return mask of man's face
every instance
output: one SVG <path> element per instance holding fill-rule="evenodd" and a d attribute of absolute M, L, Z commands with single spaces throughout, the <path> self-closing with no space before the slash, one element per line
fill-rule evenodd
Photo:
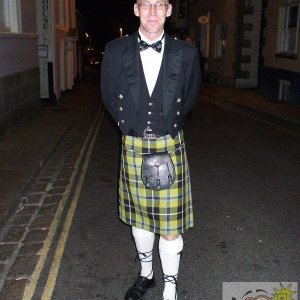
<path fill-rule="evenodd" d="M 134 4 L 134 12 L 136 16 L 140 18 L 140 30 L 145 36 L 151 40 L 153 40 L 160 36 L 163 31 L 164 25 L 166 18 L 170 16 L 172 11 L 172 6 L 166 1 L 160 0 L 138 0 L 138 2 Z"/>

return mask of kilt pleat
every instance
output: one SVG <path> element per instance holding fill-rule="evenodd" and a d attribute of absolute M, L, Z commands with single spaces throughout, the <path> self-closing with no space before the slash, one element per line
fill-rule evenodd
<path fill-rule="evenodd" d="M 168 135 L 155 140 L 145 140 L 130 136 L 123 136 L 122 141 L 121 161 L 119 181 L 119 216 L 121 220 L 127 224 L 162 235 L 174 235 L 183 232 L 193 226 L 193 213 L 191 187 L 189 170 L 185 147 L 183 131 L 180 131 L 174 140 L 170 135 Z M 176 175 L 175 181 L 168 189 L 157 191 L 146 188 L 142 181 L 141 177 L 142 155 L 147 153 L 164 152 L 169 151 L 175 167 Z"/>

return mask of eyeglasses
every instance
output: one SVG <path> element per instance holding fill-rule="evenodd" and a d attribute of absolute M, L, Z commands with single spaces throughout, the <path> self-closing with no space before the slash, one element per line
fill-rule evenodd
<path fill-rule="evenodd" d="M 149 10 L 153 5 L 156 9 L 157 10 L 164 10 L 168 5 L 163 2 L 159 2 L 152 4 L 148 2 L 140 2 L 142 3 L 137 3 L 137 5 L 138 5 L 144 10 Z"/>

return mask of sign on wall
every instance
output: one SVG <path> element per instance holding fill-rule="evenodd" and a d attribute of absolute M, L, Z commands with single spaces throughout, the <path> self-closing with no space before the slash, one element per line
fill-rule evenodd
<path fill-rule="evenodd" d="M 38 57 L 41 58 L 48 58 L 48 46 L 46 45 L 38 45 Z"/>
<path fill-rule="evenodd" d="M 52 62 L 52 29 L 51 6 L 51 0 L 41 0 L 37 2 L 37 25 L 39 37 L 38 40 L 38 50 L 40 73 L 40 98 L 49 98 L 49 89 L 48 66 L 48 62 Z"/>

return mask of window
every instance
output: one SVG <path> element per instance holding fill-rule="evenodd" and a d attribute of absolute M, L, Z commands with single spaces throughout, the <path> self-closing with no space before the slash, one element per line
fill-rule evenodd
<path fill-rule="evenodd" d="M 225 56 L 226 45 L 227 41 L 227 24 L 223 24 L 225 23 L 221 24 L 217 24 L 216 26 L 215 39 L 215 56 L 216 58 Z"/>
<path fill-rule="evenodd" d="M 279 44 L 279 52 L 283 53 L 292 54 L 296 54 L 297 50 L 297 42 L 299 27 L 299 4 L 287 5 L 281 6 L 280 10 L 279 21 L 279 40 L 278 38 Z"/>
<path fill-rule="evenodd" d="M 245 7 L 253 7 L 254 5 L 253 0 L 245 0 Z"/>
<path fill-rule="evenodd" d="M 21 29 L 20 24 L 20 5 L 19 0 L 0 0 L 0 32 L 20 32 Z"/>
<path fill-rule="evenodd" d="M 186 0 L 179 0 L 178 18 L 181 19 L 185 19 L 186 17 Z"/>
<path fill-rule="evenodd" d="M 4 5 L 3 0 L 0 0 L 0 31 L 6 31 L 5 28 L 6 30 L 5 25 L 5 19 L 4 15 L 5 17 Z"/>
<path fill-rule="evenodd" d="M 289 102 L 290 98 L 291 90 L 291 82 L 284 80 L 279 80 L 279 99 L 280 101 Z"/>

